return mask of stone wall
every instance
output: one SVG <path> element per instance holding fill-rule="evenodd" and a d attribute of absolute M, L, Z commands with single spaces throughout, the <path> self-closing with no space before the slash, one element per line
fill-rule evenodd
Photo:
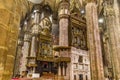
<path fill-rule="evenodd" d="M 83 75 L 83 80 L 91 80 L 90 77 L 90 62 L 89 58 L 88 51 L 83 50 L 72 47 L 71 50 L 71 61 L 70 65 L 71 63 L 70 71 L 71 73 L 70 80 L 80 80 L 80 75 Z"/>
<path fill-rule="evenodd" d="M 15 56 L 17 43 L 18 34 L 20 23 L 21 18 L 25 16 L 25 15 L 28 10 L 27 6 L 28 4 L 29 3 L 25 0 L 0 0 L 0 58 L 1 56 L 0 61 L 0 80 L 10 80 L 12 76 L 13 73 L 14 63 Z"/>

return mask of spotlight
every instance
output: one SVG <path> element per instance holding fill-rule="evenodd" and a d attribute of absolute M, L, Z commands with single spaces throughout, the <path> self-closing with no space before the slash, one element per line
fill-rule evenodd
<path fill-rule="evenodd" d="M 25 21 L 24 24 L 27 25 L 27 21 Z"/>
<path fill-rule="evenodd" d="M 82 10 L 80 11 L 82 15 L 83 14 L 85 13 L 85 10 Z"/>
<path fill-rule="evenodd" d="M 103 23 L 104 21 L 103 17 L 102 19 L 101 17 L 98 21 L 99 23 Z"/>
<path fill-rule="evenodd" d="M 40 10 L 34 10 L 33 12 L 35 13 L 39 11 Z"/>
<path fill-rule="evenodd" d="M 35 17 L 33 13 L 31 16 L 31 18 L 34 18 Z"/>

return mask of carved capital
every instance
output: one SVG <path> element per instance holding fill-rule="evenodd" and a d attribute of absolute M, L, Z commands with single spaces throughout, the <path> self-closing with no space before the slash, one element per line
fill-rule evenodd
<path fill-rule="evenodd" d="M 23 41 L 20 39 L 18 39 L 18 46 L 23 46 Z"/>
<path fill-rule="evenodd" d="M 24 41 L 29 42 L 31 37 L 31 35 L 27 33 L 26 33 L 24 37 Z"/>
<path fill-rule="evenodd" d="M 32 30 L 32 34 L 38 35 L 37 34 L 39 33 L 40 29 L 40 25 L 36 24 L 34 26 L 33 24 Z"/>
<path fill-rule="evenodd" d="M 112 6 L 109 5 L 105 7 L 104 11 L 104 15 L 107 16 L 115 16 L 115 12 Z"/>
<path fill-rule="evenodd" d="M 70 4 L 67 0 L 63 0 L 59 3 L 59 7 L 58 14 L 59 16 L 64 15 L 69 15 L 70 14 L 70 10 L 69 9 Z"/>

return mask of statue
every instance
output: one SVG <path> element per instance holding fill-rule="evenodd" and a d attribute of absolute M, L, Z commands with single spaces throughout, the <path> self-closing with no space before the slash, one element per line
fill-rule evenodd
<path fill-rule="evenodd" d="M 40 33 L 47 35 L 45 34 L 50 34 L 51 32 L 51 26 L 52 26 L 51 22 L 49 18 L 44 18 L 40 23 L 40 24 L 42 28 L 42 32 Z"/>

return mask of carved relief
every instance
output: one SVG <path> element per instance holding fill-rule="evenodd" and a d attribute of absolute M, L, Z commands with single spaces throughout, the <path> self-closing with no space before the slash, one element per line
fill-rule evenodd
<path fill-rule="evenodd" d="M 51 32 L 51 26 L 52 26 L 51 22 L 49 18 L 44 18 L 40 23 L 40 24 L 42 28 L 42 32 L 40 33 L 45 34 L 50 34 Z"/>
<path fill-rule="evenodd" d="M 86 29 L 85 28 L 81 29 L 83 28 L 79 28 L 79 26 L 75 27 L 77 26 L 72 26 L 72 32 L 71 30 L 72 36 L 72 45 L 75 47 L 83 49 L 86 49 L 87 47 L 86 34 Z"/>
<path fill-rule="evenodd" d="M 41 43 L 39 48 L 40 54 L 41 55 L 46 55 L 44 56 L 51 55 L 51 47 L 52 49 L 51 44 L 47 43 Z"/>

